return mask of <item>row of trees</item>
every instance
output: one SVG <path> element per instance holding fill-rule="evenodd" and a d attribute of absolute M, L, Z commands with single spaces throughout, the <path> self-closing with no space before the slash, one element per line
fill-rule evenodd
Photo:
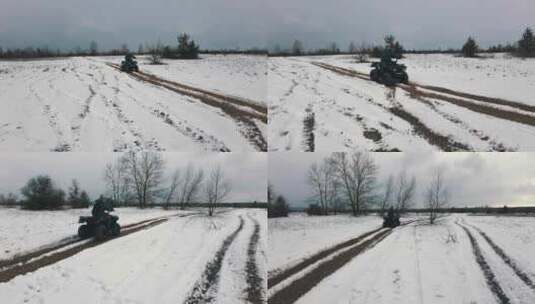
<path fill-rule="evenodd" d="M 107 195 L 98 198 L 104 200 L 110 200 L 114 206 L 124 206 L 135 205 L 140 208 L 145 208 L 157 203 L 163 204 L 166 208 L 177 203 L 181 209 L 203 200 L 208 208 L 208 212 L 211 217 L 217 206 L 227 198 L 231 190 L 230 180 L 226 178 L 223 170 L 218 166 L 211 168 L 207 175 L 202 168 L 196 168 L 191 164 L 183 169 L 176 169 L 170 177 L 166 177 L 166 164 L 161 154 L 156 152 L 128 152 L 112 163 L 107 164 L 104 171 L 104 178 L 107 189 Z M 37 210 L 51 210 L 58 209 L 68 206 L 74 208 L 86 208 L 92 203 L 86 191 L 82 190 L 77 180 L 73 180 L 67 194 L 53 182 L 50 176 L 40 175 L 30 179 L 20 191 L 24 199 L 20 200 L 13 194 L 0 195 L 0 205 L 11 206 L 21 205 L 24 209 Z"/>
<path fill-rule="evenodd" d="M 500 44 L 496 46 L 492 46 L 486 51 L 493 52 L 508 52 L 520 57 L 524 58 L 529 57 L 535 57 L 535 36 L 532 29 L 528 27 L 524 31 L 521 37 L 516 44 L 508 44 L 504 46 Z M 467 40 L 463 46 L 461 50 L 463 56 L 468 57 L 476 57 L 477 53 L 481 51 L 475 39 L 470 36 Z"/>
<path fill-rule="evenodd" d="M 210 217 L 214 212 L 215 208 L 228 197 L 231 190 L 231 182 L 226 178 L 223 170 L 218 166 L 211 168 L 207 176 L 202 168 L 196 168 L 190 164 L 184 169 L 175 169 L 173 173 L 169 178 L 165 178 L 166 165 L 160 153 L 154 152 L 129 152 L 120 157 L 117 161 L 106 166 L 104 176 L 110 196 L 115 206 L 125 206 L 134 201 L 139 208 L 144 208 L 156 202 L 162 202 L 166 208 L 176 203 L 183 209 L 192 204 L 204 199 L 207 205 Z"/>
<path fill-rule="evenodd" d="M 0 194 L 0 206 L 4 206 L 11 207 L 20 206 L 25 209 L 34 210 L 53 210 L 62 208 L 66 206 L 73 208 L 87 208 L 91 203 L 89 196 L 86 191 L 81 189 L 77 180 L 73 179 L 67 193 L 56 185 L 50 176 L 46 175 L 40 175 L 30 179 L 20 191 L 24 199 L 19 199 L 16 194 L 10 193 L 6 195 Z"/>
<path fill-rule="evenodd" d="M 378 182 L 378 167 L 370 154 L 365 152 L 358 151 L 353 153 L 346 153 L 336 152 L 319 162 L 311 165 L 307 174 L 307 182 L 311 189 L 313 194 L 311 198 L 315 203 L 309 207 L 309 214 L 327 215 L 331 212 L 335 213 L 349 206 L 354 216 L 360 215 L 366 210 L 374 208 L 379 209 L 381 214 L 391 207 L 401 213 L 412 207 L 417 193 L 417 184 L 415 176 L 408 176 L 405 170 L 395 176 L 391 174 L 381 188 Z M 442 170 L 438 168 L 424 191 L 424 200 L 425 206 L 430 212 L 429 220 L 433 223 L 441 210 L 447 207 L 449 196 Z"/>

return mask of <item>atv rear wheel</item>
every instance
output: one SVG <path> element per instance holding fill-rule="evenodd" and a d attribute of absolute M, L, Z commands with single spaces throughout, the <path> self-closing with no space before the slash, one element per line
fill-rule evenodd
<path fill-rule="evenodd" d="M 120 232 L 121 228 L 119 224 L 118 223 L 114 223 L 111 228 L 111 235 L 115 237 L 120 235 Z"/>
<path fill-rule="evenodd" d="M 107 230 L 106 226 L 101 224 L 102 225 L 98 225 L 95 229 L 95 238 L 97 241 L 101 241 L 104 240 L 107 234 Z"/>
<path fill-rule="evenodd" d="M 89 227 L 87 225 L 83 225 L 78 228 L 78 236 L 83 239 L 88 238 L 90 235 Z"/>
<path fill-rule="evenodd" d="M 371 70 L 370 75 L 370 79 L 373 81 L 378 82 L 378 71 L 376 69 L 372 69 L 374 70 Z"/>

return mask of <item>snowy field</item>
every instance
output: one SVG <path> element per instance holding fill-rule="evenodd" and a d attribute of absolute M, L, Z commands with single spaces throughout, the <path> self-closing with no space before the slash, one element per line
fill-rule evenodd
<path fill-rule="evenodd" d="M 205 303 L 211 302 L 224 303 L 260 303 L 264 297 L 264 281 L 255 281 L 250 279 L 253 274 L 261 278 L 265 278 L 266 264 L 265 249 L 267 229 L 265 210 L 247 209 L 226 209 L 211 218 L 200 214 L 183 217 L 173 217 L 161 224 L 86 249 L 74 255 L 32 272 L 17 276 L 4 283 L 0 283 L 0 293 L 4 299 L 10 299 L 10 303 Z M 256 291 L 260 295 L 260 299 L 249 300 Z"/>
<path fill-rule="evenodd" d="M 268 249 L 269 271 L 273 272 L 279 269 L 287 267 L 308 256 L 322 249 L 344 241 L 355 236 L 377 228 L 383 223 L 378 216 L 368 216 L 356 218 L 351 216 L 340 216 L 310 217 L 303 213 L 290 213 L 289 218 L 279 218 L 269 219 L 269 238 Z"/>
<path fill-rule="evenodd" d="M 429 225 L 422 221 L 417 221 L 390 231 L 383 230 L 371 237 L 374 241 L 365 245 L 366 239 L 352 248 L 364 247 L 358 251 L 349 247 L 340 250 L 270 288 L 270 303 L 282 303 L 281 298 L 288 297 L 286 303 L 467 303 L 535 303 L 535 266 L 532 260 L 532 253 L 535 249 L 535 222 L 532 217 L 451 215 L 441 219 L 437 225 Z M 292 241 L 295 248 L 308 245 L 313 240 L 295 237 Z M 322 234 L 318 239 L 321 244 L 329 237 Z M 273 256 L 278 254 L 270 248 L 269 264 Z M 315 281 L 314 285 L 306 285 L 302 280 Z M 336 233 L 329 228 L 324 231 L 332 235 Z M 341 229 L 340 235 L 347 234 L 346 229 Z M 312 217 L 311 227 L 317 220 Z M 282 250 L 280 255 L 288 255 Z M 351 237 L 357 236 L 360 230 Z M 288 222 L 295 221 L 291 217 Z M 294 226 L 288 223 L 287 227 Z"/>
<path fill-rule="evenodd" d="M 367 80 L 370 69 L 370 63 L 356 63 L 355 59 L 347 55 L 275 58 L 269 58 L 268 87 L 269 117 L 269 149 L 273 151 L 343 151 L 354 148 L 365 148 L 376 151 L 406 150 L 487 151 L 531 151 L 535 149 L 535 100 L 532 95 L 535 90 L 535 59 L 522 60 L 497 53 L 494 58 L 470 59 L 441 54 L 433 55 L 409 55 L 400 62 L 405 64 L 413 86 L 401 85 L 392 89 Z"/>
<path fill-rule="evenodd" d="M 59 211 L 31 211 L 12 208 L 0 208 L 0 248 L 0 260 L 4 260 L 12 257 L 15 255 L 38 249 L 49 244 L 56 243 L 69 238 L 76 237 L 77 231 L 79 225 L 78 220 L 79 216 L 91 216 L 91 209 L 71 209 Z M 175 210 L 164 210 L 160 208 L 154 208 L 142 210 L 135 208 L 117 208 L 111 213 L 119 216 L 119 224 L 123 226 L 134 223 L 153 218 L 181 213 L 183 212 Z"/>
<path fill-rule="evenodd" d="M 254 98 L 251 103 L 263 105 L 265 100 L 251 94 L 265 76 L 262 72 L 263 59 L 259 55 L 242 61 L 234 56 L 214 56 L 195 61 L 175 62 L 156 67 L 141 64 L 140 72 L 162 73 L 162 78 L 152 78 L 150 82 L 143 80 L 140 75 L 124 73 L 107 64 L 112 63 L 119 64 L 122 57 L 80 57 L 49 60 L 19 61 L 0 61 L 0 99 L 3 109 L 0 113 L 0 151 L 117 151 L 134 150 L 187 151 L 255 151 L 263 149 L 251 141 L 256 138 L 264 139 L 267 126 L 260 113 L 250 119 L 247 114 L 254 111 L 242 105 L 233 104 L 235 98 Z M 220 96 L 209 96 L 195 89 L 214 91 Z M 183 82 L 195 87 L 187 90 L 177 88 Z M 246 115 L 236 115 L 232 109 L 243 110 Z M 164 81 L 175 81 L 171 85 Z"/>

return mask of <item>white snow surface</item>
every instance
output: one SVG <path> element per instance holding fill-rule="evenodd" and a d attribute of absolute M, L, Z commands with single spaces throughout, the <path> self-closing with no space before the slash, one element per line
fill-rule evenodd
<path fill-rule="evenodd" d="M 322 250 L 380 227 L 382 223 L 381 217 L 373 216 L 367 216 L 355 217 L 347 215 L 327 216 L 308 216 L 303 213 L 290 213 L 290 216 L 286 218 L 273 218 L 268 220 L 269 229 L 268 250 L 269 272 L 283 269 L 299 262 L 303 259 Z"/>
<path fill-rule="evenodd" d="M 12 208 L 0 208 L 0 260 L 4 260 L 19 254 L 38 249 L 42 247 L 59 242 L 67 238 L 76 237 L 77 233 L 79 216 L 91 216 L 91 209 L 72 209 L 53 211 L 31 211 Z M 119 225 L 126 225 L 139 222 L 144 220 L 181 213 L 181 211 L 173 210 L 166 210 L 159 208 L 150 208 L 141 210 L 137 208 L 115 208 L 114 214 L 119 216 Z"/>
<path fill-rule="evenodd" d="M 150 150 L 183 151 L 219 151 L 225 147 L 233 151 L 255 151 L 254 147 L 241 135 L 235 121 L 220 110 L 207 105 L 200 101 L 158 86 L 143 82 L 106 64 L 107 62 L 120 63 L 121 57 L 76 57 L 48 60 L 18 61 L 0 61 L 0 102 L 2 106 L 0 113 L 0 151 L 100 151 Z M 203 60 L 195 64 L 180 64 L 179 68 L 188 72 L 182 74 L 172 69 L 176 64 L 165 65 L 176 80 L 184 75 L 191 83 L 203 88 L 207 88 L 238 95 L 239 84 L 254 73 L 248 65 L 255 66 L 255 60 L 246 61 L 250 63 L 231 69 L 232 64 L 238 65 L 239 60 Z M 214 73 L 213 79 L 208 78 L 209 71 L 221 69 L 220 73 Z M 213 80 L 224 75 L 224 81 Z M 250 80 L 255 83 L 249 86 L 256 86 L 257 78 Z M 229 84 L 229 91 L 225 90 L 225 84 Z M 198 68 L 199 74 L 192 73 Z M 249 92 L 254 89 L 243 90 Z"/>
<path fill-rule="evenodd" d="M 187 297 L 191 289 L 200 278 L 207 262 L 211 260 L 225 238 L 239 226 L 239 215 L 245 220 L 244 228 L 225 255 L 218 284 L 217 303 L 245 303 L 245 264 L 247 252 L 248 239 L 253 229 L 253 222 L 248 216 L 256 218 L 262 227 L 261 241 L 257 252 L 260 258 L 264 251 L 266 224 L 266 210 L 244 210 L 236 209 L 221 213 L 211 218 L 204 215 L 195 215 L 187 217 L 175 217 L 160 225 L 125 236 L 85 250 L 71 257 L 28 274 L 16 277 L 7 283 L 0 284 L 0 294 L 13 303 L 182 303 Z M 260 269 L 265 269 L 265 259 L 256 259 Z"/>
<path fill-rule="evenodd" d="M 512 151 L 535 151 L 535 128 L 528 125 L 479 113 L 438 99 L 431 99 L 426 103 L 411 96 L 399 87 L 394 92 L 382 85 L 361 79 L 337 74 L 312 64 L 317 61 L 366 73 L 371 69 L 369 63 L 356 63 L 353 57 L 345 55 L 340 56 L 270 57 L 268 77 L 269 131 L 269 151 L 307 151 L 303 121 L 308 113 L 314 113 L 315 122 L 313 131 L 315 151 L 345 151 L 357 148 L 382 151 L 395 149 L 405 151 L 437 150 L 441 149 L 414 132 L 410 124 L 403 119 L 391 113 L 388 109 L 394 106 L 400 107 L 417 118 L 433 132 L 465 145 L 468 150 L 481 151 L 507 150 Z M 440 54 L 436 55 L 408 55 L 402 62 L 408 66 L 407 70 L 411 80 L 424 85 L 431 85 L 494 98 L 500 98 L 535 106 L 535 60 L 512 58 L 499 54 L 487 59 L 469 59 Z M 499 109 L 512 110 L 508 106 L 491 105 Z M 372 136 L 373 132 L 381 134 L 379 138 Z M 523 112 L 529 115 L 535 120 L 535 114 Z"/>
<path fill-rule="evenodd" d="M 223 94 L 249 99 L 258 103 L 266 104 L 267 88 L 266 84 L 267 78 L 267 56 L 263 55 L 208 55 L 202 54 L 200 60 L 172 60 L 162 59 L 163 65 L 150 65 L 146 57 L 139 58 L 140 69 L 165 79 L 196 87 L 214 91 Z"/>
<path fill-rule="evenodd" d="M 498 283 L 512 304 L 535 303 L 535 291 L 519 279 L 490 246 L 473 226 L 477 227 L 486 233 L 494 242 L 500 246 L 519 268 L 533 280 L 535 279 L 535 267 L 532 261 L 535 223 L 532 217 L 503 216 L 475 216 L 454 214 L 440 219 L 436 225 L 429 225 L 423 219 L 408 225 L 399 227 L 374 247 L 361 253 L 334 273 L 324 279 L 296 302 L 297 303 L 413 303 L 457 303 L 462 304 L 485 303 L 500 303 L 489 287 L 481 269 L 476 260 L 469 237 L 457 223 L 466 226 L 474 237 Z M 314 242 L 313 238 L 292 238 L 292 248 L 299 248 Z M 318 242 L 322 243 L 339 233 L 332 229 L 329 234 L 317 237 Z M 310 226 L 317 224 L 317 219 L 309 218 Z M 340 228 L 340 235 L 347 233 L 345 229 Z M 292 234 L 292 230 L 288 227 L 288 234 Z M 304 216 L 300 221 L 307 221 Z M 279 236 L 285 235 L 281 230 Z M 354 237 L 361 233 L 355 233 Z"/>

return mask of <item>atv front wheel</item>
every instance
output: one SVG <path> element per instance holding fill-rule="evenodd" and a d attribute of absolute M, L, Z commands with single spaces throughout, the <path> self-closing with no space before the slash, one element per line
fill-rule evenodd
<path fill-rule="evenodd" d="M 107 229 L 104 224 L 103 226 L 102 224 L 100 225 L 98 225 L 95 229 L 95 238 L 97 241 L 101 241 L 104 240 L 107 234 Z"/>
<path fill-rule="evenodd" d="M 118 223 L 114 223 L 111 228 L 111 235 L 115 237 L 120 235 L 120 232 L 121 228 L 119 224 Z"/>
<path fill-rule="evenodd" d="M 375 69 L 373 69 L 370 73 L 370 79 L 373 81 L 378 82 L 378 71 Z"/>
<path fill-rule="evenodd" d="M 83 225 L 78 228 L 78 236 L 83 239 L 88 238 L 90 236 L 90 232 L 88 227 L 87 225 Z"/>

